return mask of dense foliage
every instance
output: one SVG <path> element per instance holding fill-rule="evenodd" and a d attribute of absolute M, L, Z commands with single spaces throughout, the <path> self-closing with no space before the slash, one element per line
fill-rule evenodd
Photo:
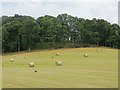
<path fill-rule="evenodd" d="M 2 36 L 3 48 L 3 52 L 15 52 L 27 50 L 44 49 L 63 48 L 79 47 L 96 46 L 103 46 L 115 48 L 120 48 L 120 27 L 116 24 L 111 24 L 108 22 L 102 19 L 96 19 L 94 18 L 91 20 L 80 18 L 74 17 L 70 15 L 65 14 L 61 14 L 56 17 L 51 16 L 47 15 L 40 17 L 39 18 L 35 20 L 33 17 L 29 16 L 25 16 L 14 14 L 16 15 L 11 17 L 9 16 L 2 16 Z"/>

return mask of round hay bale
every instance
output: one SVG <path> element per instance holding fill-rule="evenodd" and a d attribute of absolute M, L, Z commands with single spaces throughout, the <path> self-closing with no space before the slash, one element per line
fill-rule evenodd
<path fill-rule="evenodd" d="M 84 54 L 84 57 L 88 57 L 88 54 Z"/>
<path fill-rule="evenodd" d="M 28 63 L 29 67 L 34 67 L 35 66 L 33 62 L 30 62 Z"/>
<path fill-rule="evenodd" d="M 62 66 L 62 62 L 60 61 L 56 61 L 56 65 L 58 66 Z"/>
<path fill-rule="evenodd" d="M 56 53 L 56 56 L 59 56 L 60 54 L 61 53 Z"/>
<path fill-rule="evenodd" d="M 12 58 L 11 57 L 10 62 L 14 62 L 14 59 Z"/>

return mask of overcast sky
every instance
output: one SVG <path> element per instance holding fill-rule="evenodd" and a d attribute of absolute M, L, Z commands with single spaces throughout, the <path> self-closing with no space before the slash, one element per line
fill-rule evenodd
<path fill-rule="evenodd" d="M 108 0 L 105 2 L 102 0 L 101 1 L 99 0 L 93 1 L 95 0 L 84 1 L 85 2 L 78 0 L 80 1 L 71 0 L 67 0 L 68 2 L 61 1 L 59 0 L 56 2 L 53 0 L 50 2 L 47 1 L 49 0 L 40 1 L 36 0 L 37 2 L 30 1 L 24 2 L 20 0 L 19 2 L 14 1 L 16 0 L 9 2 L 5 0 L 6 1 L 2 2 L 2 12 L 0 9 L 0 16 L 4 15 L 13 16 L 14 14 L 27 15 L 34 17 L 35 19 L 41 16 L 48 15 L 57 16 L 59 14 L 66 13 L 70 15 L 79 17 L 80 18 L 90 19 L 95 18 L 104 19 L 112 23 L 118 23 L 118 0 L 113 0 L 108 1 Z"/>

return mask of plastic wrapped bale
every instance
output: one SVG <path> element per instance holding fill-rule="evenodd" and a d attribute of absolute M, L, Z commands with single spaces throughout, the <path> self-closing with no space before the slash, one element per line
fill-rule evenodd
<path fill-rule="evenodd" d="M 2 59 L 2 56 L 0 56 L 0 59 Z"/>
<path fill-rule="evenodd" d="M 56 65 L 58 66 L 62 66 L 62 62 L 60 61 L 56 61 Z"/>
<path fill-rule="evenodd" d="M 14 62 L 14 59 L 12 58 L 11 57 L 10 62 Z"/>
<path fill-rule="evenodd" d="M 59 56 L 60 54 L 61 53 L 56 53 L 56 56 Z"/>
<path fill-rule="evenodd" d="M 84 57 L 88 57 L 88 54 L 84 54 Z"/>
<path fill-rule="evenodd" d="M 33 62 L 29 62 L 28 66 L 29 64 L 29 67 L 35 67 L 34 63 Z"/>

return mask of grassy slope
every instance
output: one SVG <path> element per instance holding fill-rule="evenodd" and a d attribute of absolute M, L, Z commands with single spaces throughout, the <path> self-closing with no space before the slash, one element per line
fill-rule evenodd
<path fill-rule="evenodd" d="M 111 87 L 118 87 L 118 81 L 117 83 L 118 77 L 118 51 L 114 49 L 98 48 L 77 48 L 75 49 L 64 49 L 54 50 L 44 51 L 28 52 L 30 53 L 8 54 L 3 56 L 3 87 L 8 88 L 16 88 L 14 87 L 21 88 L 28 88 L 26 87 L 33 88 L 45 88 L 43 87 L 50 88 L 63 88 L 67 87 L 72 88 L 76 87 L 77 89 L 78 87 L 82 88 L 86 87 L 91 88 L 100 87 L 98 88 Z M 31 61 L 34 61 L 35 65 L 35 67 L 33 68 L 29 68 L 27 63 Z M 56 66 L 54 62 L 58 60 L 62 60 L 63 64 L 62 66 Z M 14 57 L 15 55 L 15 62 L 9 62 L 10 58 Z M 85 57 L 82 56 L 87 52 L 89 56 L 85 58 Z M 55 52 L 56 53 L 59 52 L 61 56 L 55 56 Z M 96 49 L 99 50 L 99 53 L 96 52 Z M 39 72 L 34 72 L 36 70 Z M 53 56 L 54 58 L 51 57 Z M 25 57 L 26 59 L 23 58 Z"/>
<path fill-rule="evenodd" d="M 0 54 L 0 90 L 2 89 L 2 59 Z"/>

